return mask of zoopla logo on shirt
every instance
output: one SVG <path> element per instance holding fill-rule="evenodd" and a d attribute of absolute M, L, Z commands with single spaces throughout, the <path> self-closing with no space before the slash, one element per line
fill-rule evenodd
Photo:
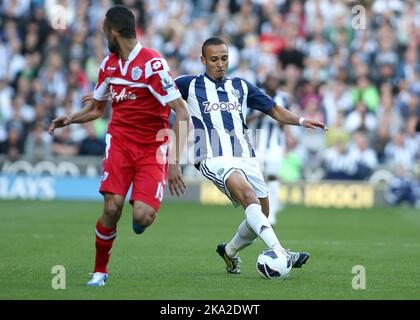
<path fill-rule="evenodd" d="M 209 113 L 213 111 L 218 111 L 218 110 L 231 112 L 234 110 L 239 111 L 237 112 L 242 112 L 242 106 L 239 102 L 235 101 L 234 103 L 232 102 L 217 102 L 211 103 L 210 101 L 206 101 L 203 103 L 204 107 L 204 111 L 205 113 Z"/>

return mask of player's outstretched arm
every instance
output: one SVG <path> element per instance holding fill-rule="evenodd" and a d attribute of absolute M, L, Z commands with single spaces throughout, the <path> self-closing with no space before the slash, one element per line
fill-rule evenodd
<path fill-rule="evenodd" d="M 324 123 L 314 120 L 300 117 L 286 109 L 279 106 L 275 106 L 270 110 L 268 114 L 273 118 L 279 122 L 285 124 L 293 125 L 302 126 L 306 128 L 312 128 L 310 129 L 320 128 L 327 132 L 328 128 Z"/>
<path fill-rule="evenodd" d="M 71 124 L 72 123 L 82 123 L 91 121 L 96 119 L 102 116 L 104 112 L 106 105 L 107 101 L 99 101 L 91 98 L 93 97 L 91 95 L 89 99 L 85 98 L 89 96 L 89 94 L 82 99 L 82 103 L 88 104 L 76 113 L 67 115 L 53 119 L 49 128 L 47 132 L 51 135 L 53 135 L 55 129 L 63 127 Z"/>
<path fill-rule="evenodd" d="M 168 184 L 171 195 L 175 195 L 180 196 L 184 194 L 186 190 L 186 185 L 182 176 L 180 165 L 180 159 L 183 153 L 184 148 L 187 141 L 187 132 L 189 117 L 189 115 L 183 99 L 182 98 L 178 98 L 168 103 L 169 106 L 175 111 L 176 115 L 173 128 L 175 135 L 175 143 L 170 151 L 169 158 Z"/>

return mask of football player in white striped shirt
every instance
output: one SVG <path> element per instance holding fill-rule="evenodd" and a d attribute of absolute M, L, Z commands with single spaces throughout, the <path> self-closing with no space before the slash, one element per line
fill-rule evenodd
<path fill-rule="evenodd" d="M 230 242 L 218 245 L 216 250 L 226 263 L 226 268 L 229 273 L 240 273 L 240 260 L 238 252 L 251 244 L 260 236 L 268 248 L 273 248 L 287 252 L 291 259 L 293 267 L 301 267 L 309 257 L 308 253 L 292 252 L 284 249 L 277 238 L 267 217 L 269 213 L 269 205 L 267 188 L 265 183 L 247 133 L 247 126 L 245 121 L 248 108 L 257 109 L 269 115 L 280 123 L 294 125 L 300 125 L 311 129 L 320 128 L 327 131 L 326 125 L 320 122 L 302 118 L 277 105 L 274 101 L 249 82 L 240 78 L 231 78 L 226 76 L 229 62 L 228 48 L 225 42 L 218 38 L 209 38 L 203 43 L 201 61 L 205 68 L 205 73 L 194 76 L 182 76 L 175 80 L 177 86 L 187 104 L 194 128 L 195 140 L 194 151 L 196 168 L 207 178 L 215 184 L 232 202 L 234 206 L 242 206 L 245 212 L 246 219 L 240 224 L 236 233 Z"/>

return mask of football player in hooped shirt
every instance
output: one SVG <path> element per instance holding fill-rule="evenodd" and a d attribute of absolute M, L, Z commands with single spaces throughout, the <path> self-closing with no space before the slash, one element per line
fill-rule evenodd
<path fill-rule="evenodd" d="M 133 208 L 133 228 L 136 233 L 142 233 L 154 221 L 162 199 L 167 181 L 172 194 L 181 195 L 186 191 L 179 164 L 177 150 L 181 150 L 187 138 L 179 136 L 179 127 L 183 120 L 187 122 L 189 117 L 185 104 L 171 76 L 167 62 L 154 50 L 143 47 L 136 38 L 134 14 L 124 6 L 114 6 L 107 11 L 103 24 L 103 30 L 106 36 L 110 53 L 103 61 L 99 71 L 98 82 L 91 97 L 82 99 L 89 104 L 76 113 L 54 119 L 48 131 L 52 135 L 55 129 L 75 123 L 82 123 L 94 120 L 102 116 L 108 100 L 112 100 L 112 116 L 106 136 L 106 146 L 100 190 L 104 198 L 104 206 L 103 213 L 96 225 L 96 255 L 94 271 L 88 285 L 93 286 L 103 286 L 108 278 L 107 266 L 109 261 L 112 245 L 117 235 L 117 223 L 121 215 L 126 195 L 132 183 L 131 203 Z M 176 112 L 174 129 L 176 138 L 175 147 L 168 160 L 169 142 L 158 139 L 158 132 L 169 128 L 169 117 L 171 109 Z"/>
<path fill-rule="evenodd" d="M 284 252 L 288 255 L 293 267 L 297 268 L 302 266 L 309 258 L 309 254 L 304 252 L 293 252 L 282 247 L 268 219 L 269 211 L 268 191 L 253 149 L 246 133 L 247 127 L 245 120 L 248 108 L 260 110 L 280 123 L 292 125 L 299 125 L 307 128 L 328 130 L 326 126 L 320 122 L 300 117 L 280 106 L 256 87 L 244 79 L 227 77 L 229 57 L 226 43 L 218 38 L 209 38 L 203 43 L 201 61 L 205 68 L 205 73 L 193 76 L 180 76 L 175 82 L 188 106 L 195 133 L 194 155 L 196 168 L 208 179 L 214 183 L 232 202 L 234 206 L 240 205 L 244 209 L 246 218 L 239 226 L 236 233 L 230 242 L 219 244 L 216 250 L 226 263 L 226 268 L 229 273 L 240 273 L 240 267 L 241 261 L 237 252 L 252 244 L 259 236 L 268 248 L 273 248 Z"/>

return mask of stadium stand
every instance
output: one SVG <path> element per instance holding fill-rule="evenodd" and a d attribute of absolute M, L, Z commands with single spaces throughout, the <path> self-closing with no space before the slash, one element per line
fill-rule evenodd
<path fill-rule="evenodd" d="M 292 130 L 293 138 L 290 142 L 294 164 L 295 176 L 310 180 L 327 179 L 378 180 L 378 171 L 395 174 L 393 188 L 402 175 L 417 185 L 419 180 L 420 154 L 420 2 L 413 0 L 367 0 L 363 1 L 313 0 L 129 0 L 121 1 L 99 0 L 2 0 L 0 6 L 0 158 L 16 161 L 21 158 L 40 160 L 44 157 L 102 154 L 102 143 L 110 113 L 90 126 L 72 126 L 53 138 L 44 135 L 52 118 L 81 108 L 80 99 L 94 88 L 100 63 L 108 51 L 102 29 L 102 16 L 112 4 L 124 4 L 135 11 L 137 22 L 137 31 L 143 45 L 154 48 L 166 57 L 175 76 L 203 71 L 199 60 L 201 44 L 208 36 L 219 35 L 229 43 L 230 57 L 230 74 L 241 76 L 260 86 L 271 72 L 279 77 L 279 88 L 287 93 L 290 99 L 290 110 L 303 114 L 318 115 L 331 129 L 327 135 L 319 135 L 297 127 Z M 193 174 L 191 166 L 185 168 L 185 172 Z M 390 196 L 390 202 L 396 203 L 395 197 Z"/>

